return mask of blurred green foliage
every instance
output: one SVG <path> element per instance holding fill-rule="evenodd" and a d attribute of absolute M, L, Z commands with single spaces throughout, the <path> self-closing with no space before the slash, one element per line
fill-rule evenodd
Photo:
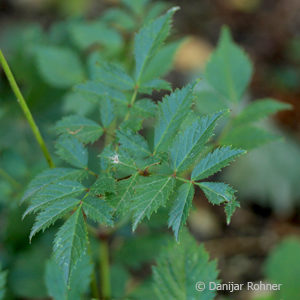
<path fill-rule="evenodd" d="M 131 85 L 121 76 L 122 70 L 133 71 L 134 63 L 131 53 L 133 34 L 145 23 L 161 14 L 167 7 L 166 3 L 135 0 L 131 1 L 123 0 L 120 6 L 106 10 L 100 18 L 88 20 L 83 17 L 75 17 L 53 23 L 47 31 L 35 24 L 9 28 L 1 38 L 4 52 L 8 53 L 9 62 L 48 145 L 52 148 L 54 137 L 53 123 L 66 114 L 75 114 L 92 118 L 103 110 L 112 112 L 101 116 L 101 125 L 108 128 L 112 121 L 109 117 L 122 111 L 122 105 L 113 105 L 108 101 L 99 103 L 99 93 L 71 87 L 84 81 L 106 84 L 101 70 L 106 69 L 94 67 L 97 62 L 108 60 L 123 68 L 110 70 L 115 86 L 110 87 L 124 90 Z M 88 292 L 89 279 L 92 267 L 87 257 L 81 260 L 82 264 L 77 270 L 80 274 L 75 274 L 68 288 L 63 279 L 64 275 L 53 259 L 49 260 L 54 231 L 50 230 L 34 239 L 32 245 L 28 246 L 28 236 L 34 220 L 30 216 L 21 222 L 24 207 L 18 207 L 25 185 L 41 170 L 45 168 L 45 163 L 6 81 L 1 78 L 0 85 L 0 178 L 0 214 L 1 222 L 0 237 L 5 246 L 0 251 L 0 257 L 4 271 L 0 272 L 0 300 L 7 276 L 6 295 L 7 299 L 24 298 L 40 298 L 50 296 L 56 299 L 79 299 L 79 294 Z M 152 299 L 153 282 L 148 273 L 144 282 L 132 283 L 135 272 L 144 272 L 144 267 L 155 261 L 160 252 L 154 279 L 158 282 L 156 289 L 164 290 L 169 283 L 176 285 L 180 295 L 183 280 L 194 282 L 195 278 L 203 275 L 196 272 L 190 279 L 184 272 L 184 262 L 194 268 L 200 260 L 211 267 L 209 279 L 216 279 L 217 274 L 214 263 L 208 263 L 208 256 L 186 232 L 184 250 L 174 242 L 169 242 L 170 237 L 164 225 L 167 215 L 163 210 L 141 226 L 141 234 L 133 235 L 128 225 L 117 230 L 112 259 L 111 274 L 112 297 L 121 297 L 128 292 L 130 299 Z M 260 119 L 289 107 L 272 99 L 262 100 L 246 106 L 242 96 L 247 88 L 253 70 L 245 53 L 232 40 L 229 31 L 224 29 L 219 46 L 207 66 L 204 81 L 198 86 L 196 108 L 201 114 L 211 113 L 221 109 L 231 109 L 226 132 L 219 140 L 219 145 L 230 145 L 251 149 L 279 137 L 255 125 Z M 265 184 L 257 193 L 260 200 L 262 195 L 280 198 L 276 190 L 279 179 L 293 191 L 287 197 L 292 205 L 293 199 L 298 196 L 296 180 L 298 173 L 293 171 L 292 161 L 299 156 L 297 148 L 290 144 L 279 144 L 275 160 L 279 165 L 283 160 L 282 154 L 288 151 L 292 154 L 289 167 L 278 166 L 279 171 L 286 170 L 286 178 L 263 176 Z M 152 81 L 157 77 L 164 76 L 172 68 L 172 59 L 181 42 L 175 41 L 163 46 L 159 54 L 153 57 L 144 75 L 143 89 L 145 93 L 154 89 L 171 89 L 165 81 Z M 147 100 L 141 100 L 136 108 L 136 124 L 123 124 L 124 128 L 130 127 L 141 128 L 140 115 L 146 113 L 152 118 L 154 108 Z M 74 132 L 87 121 L 83 118 L 67 118 L 56 124 L 56 129 L 60 134 L 67 125 Z M 271 271 L 281 268 L 282 252 L 270 258 L 267 277 L 275 281 L 285 281 L 285 277 L 276 278 Z M 102 132 L 95 124 L 89 123 L 87 140 L 85 132 L 83 141 L 78 134 L 77 139 L 86 144 L 98 139 Z M 262 168 L 261 164 L 267 154 L 250 162 L 252 168 L 257 163 L 256 171 L 264 169 L 270 174 L 276 166 L 273 159 Z M 62 2 L 58 3 L 64 12 L 79 12 L 85 4 L 81 1 L 72 2 L 72 7 Z M 250 179 L 239 177 L 241 183 L 256 180 L 253 185 L 259 187 L 262 182 L 255 172 Z M 63 156 L 73 145 L 63 140 L 58 151 Z M 296 257 L 297 247 L 295 243 L 281 251 Z M 160 284 L 159 275 L 162 270 L 170 275 L 164 286 Z M 87 167 L 86 152 L 80 161 L 75 162 L 76 167 Z M 185 278 L 176 278 L 172 275 L 173 261 L 177 273 Z M 249 164 L 243 174 L 251 176 Z M 238 175 L 243 167 L 237 166 L 238 171 L 230 170 Z M 92 240 L 91 245 L 94 257 L 96 251 Z M 160 250 L 168 243 L 166 253 Z M 212 294 L 202 299 L 213 299 Z M 90 165 L 96 162 L 95 156 Z M 60 222 L 54 228 L 59 228 Z"/>

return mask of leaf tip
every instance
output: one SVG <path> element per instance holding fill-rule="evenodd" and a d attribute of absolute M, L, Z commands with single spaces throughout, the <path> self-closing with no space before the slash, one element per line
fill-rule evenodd
<path fill-rule="evenodd" d="M 180 7 L 179 6 L 175 6 L 171 8 L 166 12 L 168 13 L 172 13 L 173 15 L 176 11 L 180 10 Z"/>

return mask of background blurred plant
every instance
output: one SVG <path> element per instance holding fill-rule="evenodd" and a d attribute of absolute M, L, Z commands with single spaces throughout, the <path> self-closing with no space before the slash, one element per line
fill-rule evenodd
<path fill-rule="evenodd" d="M 49 146 L 55 138 L 54 132 L 67 134 L 65 129 L 69 127 L 79 141 L 84 143 L 96 140 L 102 135 L 102 126 L 107 140 L 101 140 L 89 147 L 89 167 L 97 172 L 98 161 L 96 155 L 103 144 L 111 142 L 110 136 L 116 125 L 110 117 L 113 113 L 120 117 L 127 110 L 118 99 L 117 89 L 126 90 L 126 81 L 113 82 L 110 66 L 102 61 L 113 62 L 127 72 L 132 72 L 135 63 L 131 53 L 133 46 L 133 33 L 145 23 L 161 14 L 167 7 L 166 3 L 143 1 L 122 1 L 122 5 L 105 11 L 101 17 L 90 20 L 79 17 L 53 23 L 46 32 L 36 25 L 18 29 L 13 32 L 6 31 L 3 40 L 4 50 L 10 53 L 9 62 L 36 119 Z M 44 282 L 45 261 L 49 258 L 55 229 L 62 224 L 59 220 L 55 226 L 33 240 L 33 244 L 28 247 L 28 237 L 33 220 L 30 216 L 20 221 L 25 208 L 18 206 L 25 184 L 46 165 L 19 110 L 5 79 L 0 84 L 1 98 L 1 150 L 1 219 L 4 225 L 1 231 L 1 238 L 6 245 L 0 253 L 5 269 L 9 269 L 7 297 L 24 297 L 33 298 L 49 296 L 59 299 L 65 298 L 67 292 L 70 299 L 88 291 L 89 279 L 93 267 L 89 262 L 88 256 L 83 256 L 69 281 L 72 293 L 68 292 L 62 273 L 53 259 L 47 262 Z M 251 79 L 252 66 L 244 52 L 233 43 L 229 30 L 224 28 L 218 47 L 207 66 L 203 78 L 195 89 L 195 111 L 188 117 L 194 121 L 194 113 L 202 115 L 229 108 L 232 112 L 218 125 L 216 137 L 206 151 L 217 145 L 232 145 L 249 150 L 275 140 L 280 136 L 256 125 L 258 121 L 290 106 L 272 99 L 265 99 L 252 103 L 249 96 L 242 97 Z M 206 280 L 213 280 L 218 276 L 213 263 L 208 263 L 208 258 L 187 233 L 183 233 L 184 243 L 177 245 L 168 234 L 165 225 L 168 215 L 168 208 L 159 210 L 150 220 L 140 225 L 138 233 L 133 235 L 125 221 L 110 236 L 112 298 L 130 295 L 130 299 L 153 298 L 153 283 L 149 276 L 149 265 L 161 254 L 154 272 L 154 286 L 163 300 L 181 293 L 182 279 L 169 277 L 168 284 L 177 284 L 179 289 L 165 294 L 161 274 L 166 274 L 174 260 L 189 252 L 197 254 L 191 264 L 197 270 L 197 261 L 202 260 L 210 269 L 211 277 Z M 263 168 L 258 156 L 243 173 L 243 161 L 251 161 L 259 149 L 252 152 L 233 169 L 229 169 L 227 178 L 241 186 L 241 195 L 259 201 L 265 198 L 282 213 L 282 207 L 291 211 L 294 201 L 298 197 L 294 159 L 298 156 L 298 145 L 290 146 L 293 142 L 286 145 L 279 143 L 277 159 L 287 159 L 283 152 L 289 149 L 291 169 L 278 166 L 276 174 L 285 171 L 283 181 L 286 188 L 275 193 L 274 184 L 278 189 L 281 176 L 269 177 L 270 171 L 258 181 Z M 175 41 L 162 46 L 144 73 L 145 83 L 156 77 L 165 76 L 171 69 L 174 55 L 182 41 Z M 144 122 L 143 136 L 152 139 L 151 127 L 153 120 L 154 106 L 142 98 L 135 106 L 135 121 L 122 124 L 123 128 L 139 130 L 146 113 L 148 121 Z M 101 127 L 92 123 L 79 123 L 86 119 L 78 116 L 66 118 L 59 122 L 54 130 L 52 124 L 66 114 L 76 114 L 98 121 L 99 107 Z M 151 93 L 153 88 L 171 89 L 167 82 L 161 81 L 142 88 L 141 98 Z M 57 145 L 59 155 L 66 158 L 67 139 L 59 138 Z M 99 261 L 98 240 L 91 238 L 91 253 L 94 261 Z M 209 190 L 202 187 L 209 201 L 216 201 Z M 81 165 L 82 161 L 76 156 L 66 161 Z M 177 273 L 184 275 L 180 260 L 175 266 Z M 103 100 L 103 93 L 111 95 L 113 104 Z M 158 94 L 154 92 L 151 96 L 156 102 L 165 91 Z M 0 285 L 4 286 L 6 270 L 0 278 Z M 62 285 L 54 289 L 51 283 L 57 280 Z M 267 154 L 274 153 L 274 144 L 270 144 Z M 281 204 L 279 194 L 290 202 Z M 76 133 L 80 126 L 84 126 L 83 135 Z M 264 170 L 277 168 L 272 162 Z M 70 89 L 83 80 L 87 81 L 74 89 Z M 192 121 L 186 121 L 182 128 L 190 126 Z M 55 157 L 55 163 L 60 165 L 61 161 Z M 243 188 L 245 175 L 248 184 Z M 197 279 L 203 274 L 195 272 Z M 100 256 L 106 251 L 102 247 Z M 266 277 L 273 279 L 269 272 Z M 206 298 L 212 299 L 213 293 Z M 267 187 L 261 182 L 268 182 Z M 83 184 L 90 184 L 89 180 Z"/>

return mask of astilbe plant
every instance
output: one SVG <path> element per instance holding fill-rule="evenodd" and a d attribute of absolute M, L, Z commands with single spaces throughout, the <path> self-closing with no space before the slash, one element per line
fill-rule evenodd
<path fill-rule="evenodd" d="M 131 220 L 133 232 L 143 220 L 150 217 L 163 207 L 167 208 L 169 216 L 165 221 L 174 233 L 176 241 L 171 242 L 162 252 L 154 271 L 153 299 L 214 299 L 215 291 L 198 292 L 194 286 L 197 281 L 216 281 L 218 273 L 215 262 L 209 262 L 208 256 L 203 247 L 199 247 L 184 227 L 191 209 L 196 189 L 201 189 L 212 205 L 224 205 L 228 225 L 234 212 L 239 205 L 233 188 L 222 182 L 212 182 L 209 178 L 247 151 L 231 145 L 237 144 L 236 135 L 250 133 L 249 144 L 251 140 L 251 127 L 242 127 L 244 123 L 248 124 L 286 107 L 273 99 L 253 106 L 231 117 L 232 103 L 239 102 L 250 80 L 252 67 L 245 53 L 233 43 L 228 29 L 224 29 L 218 48 L 207 65 L 205 79 L 224 100 L 222 108 L 207 115 L 201 114 L 198 81 L 188 84 L 180 89 L 172 90 L 170 83 L 157 77 L 162 62 L 160 50 L 169 34 L 173 15 L 177 8 L 173 8 L 159 18 L 149 22 L 135 35 L 133 48 L 135 67 L 133 72 L 127 72 L 120 63 L 100 61 L 93 68 L 92 79 L 74 86 L 75 92 L 96 96 L 99 101 L 100 111 L 99 119 L 93 120 L 81 115 L 69 115 L 57 122 L 54 128 L 58 136 L 55 147 L 57 156 L 69 166 L 55 167 L 50 155 L 8 67 L 2 55 L 1 61 L 20 102 L 51 167 L 35 177 L 26 189 L 22 200 L 29 203 L 24 215 L 35 214 L 35 221 L 30 234 L 30 240 L 39 232 L 45 230 L 61 218 L 64 222 L 56 234 L 53 245 L 53 256 L 46 266 L 46 284 L 49 295 L 56 299 L 78 299 L 87 291 L 90 283 L 93 297 L 111 298 L 109 271 L 108 238 L 119 228 Z M 99 238 L 101 256 L 100 261 L 100 297 L 93 267 L 89 235 Z M 149 96 L 155 90 L 165 90 L 170 92 L 156 103 Z M 217 138 L 213 137 L 217 125 L 221 118 L 223 123 L 229 120 L 230 124 L 222 129 L 218 128 Z"/>

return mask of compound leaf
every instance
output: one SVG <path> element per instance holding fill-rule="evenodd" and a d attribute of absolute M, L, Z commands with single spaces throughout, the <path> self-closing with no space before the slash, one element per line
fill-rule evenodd
<path fill-rule="evenodd" d="M 130 118 L 121 122 L 120 127 L 119 125 L 120 130 L 125 130 L 129 129 L 135 132 L 137 132 L 142 129 L 143 122 L 145 118 L 146 116 L 147 118 L 147 113 L 143 113 L 142 111 L 147 108 L 137 109 L 139 110 L 135 109 L 135 104 L 132 108 L 134 113 L 132 114 L 135 115 L 135 118 Z M 150 111 L 148 115 L 149 117 L 152 112 Z"/>
<path fill-rule="evenodd" d="M 244 126 L 238 127 L 232 129 L 220 140 L 220 144 L 225 145 L 230 145 L 237 148 L 241 148 L 246 150 L 250 150 L 271 142 L 278 140 L 280 136 L 267 131 L 265 129 L 256 127 L 251 125 Z"/>
<path fill-rule="evenodd" d="M 59 88 L 67 88 L 83 80 L 85 75 L 83 67 L 81 62 L 77 54 L 72 50 L 68 48 L 49 46 L 45 47 L 39 46 L 35 51 L 37 62 L 38 69 L 41 75 L 46 82 L 50 85 Z"/>
<path fill-rule="evenodd" d="M 63 119 L 57 122 L 55 126 L 55 130 L 60 134 L 68 134 L 73 136 L 77 138 L 80 142 L 85 143 L 93 143 L 101 137 L 103 130 L 101 126 L 95 122 L 82 116 L 76 115 L 72 115 L 63 118 Z"/>
<path fill-rule="evenodd" d="M 95 44 L 99 44 L 105 48 L 110 50 L 109 54 L 114 53 L 119 50 L 122 44 L 122 39 L 119 33 L 115 29 L 107 27 L 103 22 L 95 21 L 91 22 L 83 21 L 81 22 L 77 22 L 73 24 L 69 27 L 70 36 L 76 46 L 81 49 L 85 49 Z"/>
<path fill-rule="evenodd" d="M 112 8 L 104 11 L 102 17 L 103 21 L 104 21 L 110 25 L 116 27 L 123 28 L 127 31 L 132 31 L 135 27 L 135 21 L 133 17 L 127 12 L 120 8 Z"/>
<path fill-rule="evenodd" d="M 248 85 L 252 75 L 252 65 L 249 59 L 242 49 L 236 45 L 233 41 L 228 28 L 224 27 L 222 30 L 221 37 L 217 48 L 206 65 L 205 76 L 208 82 L 220 93 L 228 100 L 236 102 L 240 100 L 243 93 Z"/>
<path fill-rule="evenodd" d="M 170 156 L 172 168 L 176 171 L 180 172 L 188 168 L 195 160 L 203 148 L 204 145 L 209 139 L 213 134 L 214 129 L 217 121 L 223 114 L 224 116 L 224 111 L 221 111 L 210 116 L 206 116 L 192 123 L 184 132 L 180 132 L 177 136 L 170 150 Z"/>
<path fill-rule="evenodd" d="M 112 216 L 113 208 L 107 204 L 107 202 L 100 198 L 96 197 L 91 197 L 89 196 L 83 200 L 83 204 L 82 207 L 87 217 L 94 221 L 99 223 L 100 224 L 106 224 L 111 226 L 113 225 Z"/>
<path fill-rule="evenodd" d="M 290 237 L 285 239 L 271 251 L 271 252 L 265 263 L 264 267 L 266 276 L 272 283 L 277 284 L 281 284 L 279 291 L 276 292 L 276 299 L 298 299 L 300 292 L 300 287 L 298 283 L 299 281 L 298 279 L 300 275 L 300 262 L 299 258 L 300 248 L 300 240 L 296 237 Z"/>
<path fill-rule="evenodd" d="M 224 183 L 214 182 L 203 182 L 199 183 L 195 183 L 203 190 L 208 200 L 213 204 L 218 205 L 224 202 L 230 202 L 235 199 L 235 195 L 234 194 L 236 191 L 228 185 Z"/>
<path fill-rule="evenodd" d="M 45 274 L 45 283 L 47 288 L 48 294 L 51 297 L 55 300 L 66 300 L 68 299 L 67 294 L 67 285 L 65 282 L 62 270 L 61 269 L 58 265 L 54 259 L 52 259 L 47 261 L 46 265 Z"/>
<path fill-rule="evenodd" d="M 58 231 L 55 237 L 53 249 L 53 252 L 55 260 L 62 269 L 63 271 L 65 281 L 69 284 L 70 276 L 76 265 L 84 255 L 87 249 L 87 230 L 82 211 L 80 206 Z"/>
<path fill-rule="evenodd" d="M 232 199 L 232 201 L 226 203 L 225 206 L 225 211 L 227 224 L 230 224 L 231 218 L 234 213 L 236 209 L 240 207 L 240 203 L 234 199 Z"/>
<path fill-rule="evenodd" d="M 133 115 L 137 115 L 143 117 L 143 118 L 148 117 L 154 117 L 156 112 L 157 106 L 152 100 L 148 99 L 144 98 L 146 99 L 142 99 L 134 103 L 134 104 L 132 107 Z"/>
<path fill-rule="evenodd" d="M 209 256 L 203 246 L 198 246 L 192 236 L 185 231 L 180 238 L 181 242 L 180 243 L 172 242 L 162 251 L 157 260 L 157 266 L 153 267 L 154 287 L 156 293 L 157 299 L 166 300 L 188 300 L 193 299 L 210 300 L 215 299 L 216 291 L 208 288 L 209 282 L 218 282 L 217 278 L 218 272 L 215 261 L 209 261 Z M 195 287 L 198 282 L 203 283 L 206 287 L 202 292 L 198 291 Z"/>
<path fill-rule="evenodd" d="M 140 85 L 139 91 L 146 94 L 153 94 L 151 93 L 155 90 L 157 91 L 164 90 L 171 91 L 172 89 L 170 83 L 162 79 L 153 79 L 153 80 L 145 82 Z"/>
<path fill-rule="evenodd" d="M 173 229 L 176 240 L 178 241 L 178 237 L 179 231 L 185 223 L 187 219 L 189 212 L 190 209 L 192 205 L 192 201 L 194 196 L 194 188 L 192 184 L 193 183 L 183 183 L 176 192 L 175 200 L 169 214 L 168 226 L 173 228 L 171 229 Z"/>
<path fill-rule="evenodd" d="M 221 203 L 225 203 L 225 211 L 227 218 L 227 224 L 229 224 L 232 216 L 236 208 L 240 206 L 238 201 L 236 201 L 235 192 L 236 192 L 233 188 L 228 185 L 224 183 L 214 182 L 203 182 L 199 183 L 196 183 L 203 191 L 210 203 L 214 204 L 215 205 L 220 205 Z"/>
<path fill-rule="evenodd" d="M 148 177 L 139 176 L 136 183 L 134 187 L 134 193 L 131 200 L 130 205 L 130 209 L 133 213 L 133 231 L 135 230 L 139 222 L 145 217 L 149 219 L 152 213 L 157 211 L 158 208 L 165 205 L 173 189 L 175 179 L 173 177 L 161 176 L 157 175 L 153 175 Z"/>
<path fill-rule="evenodd" d="M 110 202 L 114 206 L 114 210 L 120 215 L 127 213 L 128 206 L 133 196 L 134 191 L 133 188 L 135 186 L 138 175 L 138 173 L 137 172 L 127 179 L 125 179 L 121 180 L 116 183 L 116 191 L 114 195 L 113 195 L 109 198 Z"/>
<path fill-rule="evenodd" d="M 200 180 L 208 177 L 214 174 L 219 171 L 223 168 L 225 167 L 232 161 L 240 155 L 245 153 L 245 151 L 240 149 L 232 149 L 229 147 L 221 147 L 215 150 L 215 151 L 208 154 L 198 163 L 192 172 L 191 179 L 194 180 Z"/>
<path fill-rule="evenodd" d="M 97 105 L 99 101 L 97 96 L 90 93 L 75 91 L 71 90 L 64 95 L 63 100 L 63 106 L 62 108 L 64 113 L 81 115 L 84 116 L 89 114 L 94 110 Z"/>
<path fill-rule="evenodd" d="M 145 13 L 144 20 L 145 24 L 151 20 L 159 16 L 165 11 L 168 9 L 169 5 L 170 4 L 160 1 L 156 2 L 152 2 L 150 1 L 151 6 L 146 7 L 146 9 L 144 9 Z M 147 1 L 149 2 L 148 0 Z"/>
<path fill-rule="evenodd" d="M 167 37 L 169 33 L 171 25 L 171 19 L 177 8 L 171 8 L 166 14 L 147 24 L 136 34 L 134 41 L 134 54 L 136 63 L 135 74 L 135 79 L 138 84 L 143 81 L 142 78 L 143 73 L 148 64 L 150 60 L 157 52 L 160 47 Z"/>
<path fill-rule="evenodd" d="M 1 265 L 0 267 L 0 300 L 4 299 L 5 295 L 6 286 L 7 276 L 7 271 L 2 271 L 1 269 Z"/>
<path fill-rule="evenodd" d="M 111 176 L 109 174 L 103 173 L 99 175 L 97 179 L 90 188 L 89 194 L 91 195 L 98 196 L 102 196 L 106 193 L 114 193 L 115 191 L 115 179 Z"/>
<path fill-rule="evenodd" d="M 169 95 L 164 97 L 163 101 L 159 105 L 159 113 L 158 122 L 155 127 L 154 140 L 154 146 L 155 152 L 164 149 L 169 143 L 172 138 L 180 126 L 185 117 L 189 113 L 192 102 L 193 96 L 192 92 L 194 85 L 188 85 L 182 89 L 178 89 Z"/>
<path fill-rule="evenodd" d="M 175 54 L 182 42 L 182 40 L 178 41 L 176 41 L 168 44 L 161 47 L 157 54 L 152 58 L 144 72 L 143 77 L 143 82 L 147 82 L 153 79 L 165 76 L 171 69 L 172 67 Z"/>
<path fill-rule="evenodd" d="M 23 218 L 29 213 L 38 211 L 44 209 L 52 203 L 60 201 L 65 198 L 71 198 L 79 195 L 86 189 L 83 185 L 76 181 L 64 180 L 65 181 L 55 182 L 48 185 L 44 188 L 38 191 L 32 198 L 31 204 L 25 212 Z"/>
<path fill-rule="evenodd" d="M 106 128 L 108 128 L 110 124 L 111 124 L 115 117 L 114 108 L 114 106 L 110 98 L 102 98 L 100 104 L 100 118 L 102 125 Z"/>
<path fill-rule="evenodd" d="M 60 158 L 64 160 L 70 164 L 76 167 L 85 169 L 86 167 L 87 169 L 88 159 L 88 154 L 87 150 L 83 145 L 82 143 L 77 140 L 74 136 L 65 135 L 61 135 L 58 139 L 55 146 L 57 150 L 56 152 L 60 157 Z"/>
<path fill-rule="evenodd" d="M 22 198 L 22 202 L 29 198 L 33 196 L 38 192 L 42 190 L 51 184 L 62 181 L 67 180 L 79 180 L 85 177 L 86 176 L 86 172 L 82 170 L 70 168 L 55 168 L 51 169 L 48 169 L 40 173 L 31 181 L 26 189 Z"/>
<path fill-rule="evenodd" d="M 85 83 L 79 84 L 75 86 L 75 90 L 86 92 L 90 93 L 94 95 L 101 96 L 101 98 L 108 98 L 114 101 L 119 104 L 128 106 L 127 105 L 127 101 L 128 102 L 126 97 L 123 93 L 108 86 L 100 82 L 94 81 L 86 81 Z"/>
<path fill-rule="evenodd" d="M 124 149 L 133 156 L 135 157 L 139 157 L 143 158 L 148 156 L 151 155 L 151 150 L 150 152 L 149 146 L 146 140 L 140 135 L 138 133 L 134 133 L 133 131 L 128 130 L 126 131 L 118 131 L 117 134 L 117 139 L 118 137 L 120 143 L 123 148 Z"/>
<path fill-rule="evenodd" d="M 149 2 L 149 0 L 122 0 L 122 3 L 133 13 L 137 16 L 141 16 L 145 10 L 147 5 Z"/>
<path fill-rule="evenodd" d="M 79 204 L 80 200 L 79 199 L 71 198 L 64 198 L 56 202 L 52 203 L 46 207 L 40 212 L 38 214 L 36 217 L 35 222 L 31 230 L 30 236 L 29 239 L 31 240 L 34 235 L 38 232 L 42 230 L 43 231 L 49 227 L 51 225 L 55 223 L 55 221 L 61 218 L 69 212 L 75 207 Z"/>
<path fill-rule="evenodd" d="M 134 83 L 133 79 L 129 76 L 119 64 L 103 62 L 96 64 L 93 75 L 93 79 L 96 81 L 102 82 L 103 84 L 111 87 L 112 88 L 122 91 L 126 91 L 133 90 L 134 88 Z"/>
<path fill-rule="evenodd" d="M 234 125 L 243 125 L 243 126 L 247 124 L 252 123 L 276 113 L 279 111 L 292 108 L 290 104 L 285 103 L 271 99 L 262 99 L 251 103 L 234 119 Z"/>
<path fill-rule="evenodd" d="M 90 277 L 92 272 L 92 266 L 89 255 L 85 254 L 81 260 L 77 263 L 75 268 L 71 275 L 69 285 L 65 282 L 64 277 L 63 271 L 53 258 L 47 261 L 46 265 L 45 276 L 45 283 L 48 291 L 48 295 L 52 297 L 55 300 L 78 300 L 82 299 L 82 295 L 87 292 L 90 281 Z"/>

